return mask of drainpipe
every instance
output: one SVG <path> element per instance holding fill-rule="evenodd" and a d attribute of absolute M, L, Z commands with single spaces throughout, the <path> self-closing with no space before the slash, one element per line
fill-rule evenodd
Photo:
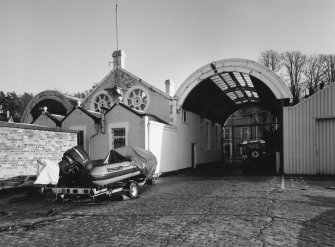
<path fill-rule="evenodd" d="M 105 110 L 106 109 L 102 108 L 100 124 L 101 124 L 100 129 L 101 127 L 101 133 L 104 134 L 105 132 Z M 96 129 L 95 133 L 88 138 L 88 141 L 89 157 L 91 157 L 91 139 L 99 134 L 99 125 L 94 129 Z M 95 125 L 97 124 L 96 122 Z"/>
<path fill-rule="evenodd" d="M 101 133 L 104 134 L 105 132 L 105 112 L 106 112 L 104 107 L 102 107 L 101 110 Z"/>

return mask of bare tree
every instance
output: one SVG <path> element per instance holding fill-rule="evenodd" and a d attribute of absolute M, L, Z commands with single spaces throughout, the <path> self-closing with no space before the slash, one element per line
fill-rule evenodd
<path fill-rule="evenodd" d="M 285 76 L 288 80 L 288 85 L 290 89 L 293 96 L 293 103 L 297 103 L 299 102 L 300 94 L 302 86 L 302 80 L 303 70 L 306 63 L 307 57 L 306 55 L 299 51 L 294 51 L 290 52 L 285 52 L 281 53 L 281 57 L 282 65 L 284 69 Z"/>
<path fill-rule="evenodd" d="M 325 76 L 324 73 L 324 56 L 322 55 L 312 55 L 307 58 L 306 63 L 303 70 L 304 79 L 303 82 L 304 87 L 308 90 L 309 94 L 310 95 L 311 95 L 317 91 L 320 86 L 324 81 Z"/>
<path fill-rule="evenodd" d="M 277 72 L 278 72 L 281 66 L 281 59 L 280 55 L 277 51 L 271 50 L 266 50 L 262 52 L 261 53 L 259 59 L 258 59 L 260 63 L 271 69 L 272 71 Z"/>
<path fill-rule="evenodd" d="M 323 59 L 324 70 L 325 78 L 326 82 L 330 84 L 335 82 L 335 55 L 322 55 Z"/>

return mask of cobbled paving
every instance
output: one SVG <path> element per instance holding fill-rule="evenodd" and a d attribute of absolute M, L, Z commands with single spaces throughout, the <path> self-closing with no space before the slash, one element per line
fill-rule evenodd
<path fill-rule="evenodd" d="M 22 198 L 5 199 L 10 195 L 1 196 L 0 204 L 0 232 L 1 246 L 335 246 L 335 199 L 335 179 L 319 180 L 300 178 L 285 178 L 283 187 L 281 176 L 248 176 L 238 175 L 230 176 L 218 173 L 209 175 L 191 171 L 160 178 L 155 185 L 142 187 L 139 199 L 135 199 L 95 201 L 78 199 L 58 202 L 49 197 L 41 197 L 26 195 Z"/>

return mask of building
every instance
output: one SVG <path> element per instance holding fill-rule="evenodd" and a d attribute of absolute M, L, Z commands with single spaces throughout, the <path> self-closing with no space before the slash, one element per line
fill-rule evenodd
<path fill-rule="evenodd" d="M 243 141 L 258 140 L 265 140 L 268 148 L 272 150 L 276 150 L 276 132 L 280 126 L 277 122 L 275 115 L 271 114 L 269 111 L 258 106 L 247 106 L 243 108 L 232 114 L 226 122 L 223 127 L 223 148 L 224 158 L 225 162 L 230 163 L 241 163 L 241 149 L 239 146 Z"/>
<path fill-rule="evenodd" d="M 42 125 L 55 124 L 55 119 L 48 122 L 34 113 L 41 110 L 45 105 L 49 114 L 44 113 L 44 117 L 50 118 L 62 115 L 59 128 L 77 130 L 80 136 L 81 144 L 94 160 L 102 159 L 109 149 L 124 145 L 132 145 L 151 150 L 157 156 L 160 171 L 165 172 L 173 171 L 222 160 L 222 127 L 231 115 L 238 110 L 250 105 L 262 107 L 272 113 L 281 127 L 283 122 L 283 108 L 288 105 L 292 96 L 288 88 L 276 74 L 264 66 L 252 61 L 241 59 L 225 59 L 207 64 L 194 72 L 184 81 L 174 94 L 173 83 L 167 79 L 165 83 L 165 93 L 127 71 L 124 66 L 125 62 L 125 54 L 121 51 L 113 52 L 114 67 L 88 95 L 81 102 L 74 104 L 75 99 L 67 97 L 56 92 L 43 92 L 35 97 L 28 106 L 22 121 Z M 280 144 L 278 148 L 280 166 L 283 170 L 283 133 L 281 129 L 278 135 Z M 51 110 L 48 105 L 59 106 Z"/>

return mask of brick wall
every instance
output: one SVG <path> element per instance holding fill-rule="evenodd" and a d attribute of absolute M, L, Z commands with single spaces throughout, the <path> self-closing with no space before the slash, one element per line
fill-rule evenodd
<path fill-rule="evenodd" d="M 50 128 L 33 125 L 12 123 L 0 122 L 0 180 L 8 179 L 13 177 L 20 176 L 36 175 L 37 169 L 37 163 L 36 158 L 48 159 L 53 161 L 60 162 L 64 152 L 77 144 L 77 132 L 69 130 L 62 130 L 54 128 Z"/>

